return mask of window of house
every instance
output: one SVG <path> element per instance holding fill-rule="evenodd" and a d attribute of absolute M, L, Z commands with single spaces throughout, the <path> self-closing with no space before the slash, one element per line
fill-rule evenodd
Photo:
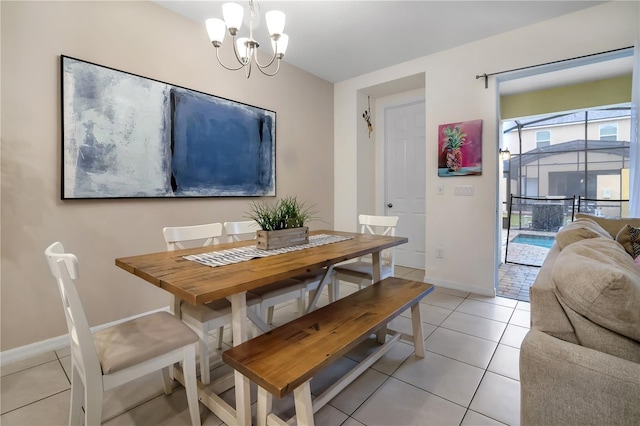
<path fill-rule="evenodd" d="M 601 124 L 599 127 L 599 136 L 600 140 L 615 141 L 617 140 L 618 132 L 618 127 L 617 122 L 613 124 Z"/>
<path fill-rule="evenodd" d="M 542 131 L 537 131 L 536 134 L 536 147 L 539 148 L 547 146 L 551 145 L 550 144 L 550 131 L 546 130 Z"/>

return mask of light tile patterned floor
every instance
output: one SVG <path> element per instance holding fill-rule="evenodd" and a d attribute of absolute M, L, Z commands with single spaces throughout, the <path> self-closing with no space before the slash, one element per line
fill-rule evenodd
<path fill-rule="evenodd" d="M 529 303 L 504 298 L 490 298 L 447 289 L 438 288 L 421 302 L 427 354 L 423 360 L 414 356 L 412 345 L 401 342 L 316 414 L 316 425 L 323 426 L 478 425 L 519 424 L 520 393 L 518 363 L 520 345 L 529 327 Z M 45 354 L 2 368 L 0 383 L 1 425 L 66 425 L 68 420 L 70 358 L 68 349 Z M 184 389 L 178 385 L 170 397 L 163 394 L 159 375 L 153 375 L 109 392 L 105 398 L 103 418 L 106 426 L 127 425 L 188 425 L 189 419 Z M 312 393 L 321 393 L 344 371 L 363 359 L 373 347 L 373 341 L 367 341 L 345 357 L 320 373 L 312 382 Z M 276 325 L 295 317 L 295 305 L 290 303 L 276 309 Z M 293 414 L 293 400 L 289 397 L 274 402 L 277 412 Z M 396 275 L 422 280 L 423 271 L 396 266 Z M 393 321 L 391 328 L 410 330 L 410 317 L 408 311 Z M 201 406 L 202 425 L 221 425 L 222 421 Z M 355 286 L 343 283 L 340 288 L 342 296 L 356 290 Z M 224 366 L 211 371 L 213 378 L 229 370 Z M 230 403 L 234 397 L 232 390 L 222 395 Z M 328 302 L 324 295 L 320 304 Z"/>

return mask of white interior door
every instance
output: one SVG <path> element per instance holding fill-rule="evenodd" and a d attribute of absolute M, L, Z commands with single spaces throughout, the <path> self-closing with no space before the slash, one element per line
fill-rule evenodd
<path fill-rule="evenodd" d="M 425 198 L 426 160 L 425 115 L 424 100 L 407 104 L 385 108 L 385 202 L 387 215 L 395 215 L 399 217 L 396 235 L 408 237 L 409 243 L 396 247 L 395 256 L 395 263 L 399 265 L 423 269 L 425 265 L 425 216 L 426 202 Z"/>

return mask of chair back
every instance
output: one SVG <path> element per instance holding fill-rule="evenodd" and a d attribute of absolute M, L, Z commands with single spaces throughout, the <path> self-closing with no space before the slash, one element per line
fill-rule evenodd
<path fill-rule="evenodd" d="M 244 221 L 226 222 L 224 224 L 225 231 L 228 237 L 228 242 L 245 240 L 250 239 L 255 239 L 256 231 L 261 229 L 257 222 L 252 220 L 248 221 Z"/>
<path fill-rule="evenodd" d="M 395 236 L 395 230 L 400 217 L 396 216 L 383 216 L 367 215 L 361 214 L 359 217 L 359 222 L 361 226 L 361 233 L 388 236 Z M 385 264 L 391 267 L 392 271 L 394 268 L 394 248 L 386 249 L 381 252 L 381 261 Z"/>
<path fill-rule="evenodd" d="M 72 362 L 76 367 L 83 382 L 86 386 L 88 375 L 90 381 L 97 380 L 101 381 L 102 372 L 96 351 L 91 331 L 80 299 L 76 289 L 74 281 L 78 276 L 78 260 L 74 254 L 64 252 L 64 246 L 59 242 L 55 242 L 44 251 L 52 274 L 56 280 L 61 298 L 69 333 Z"/>
<path fill-rule="evenodd" d="M 395 236 L 395 231 L 399 218 L 398 216 L 378 216 L 361 214 L 359 217 L 359 222 L 361 226 L 361 233 L 365 233 L 381 235 Z"/>
<path fill-rule="evenodd" d="M 170 251 L 187 248 L 184 244 L 186 242 L 194 242 L 199 240 L 202 242 L 201 247 L 220 243 L 219 238 L 222 234 L 222 223 L 211 223 L 209 224 L 187 226 L 167 227 L 163 228 L 163 233 L 165 241 L 167 245 L 167 250 Z"/>

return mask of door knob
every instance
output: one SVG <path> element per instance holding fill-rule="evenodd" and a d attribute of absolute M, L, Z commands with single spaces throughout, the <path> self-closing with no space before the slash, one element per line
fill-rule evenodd
<path fill-rule="evenodd" d="M 388 203 L 387 206 L 388 208 L 392 208 L 393 206 L 393 204 L 392 203 Z"/>

